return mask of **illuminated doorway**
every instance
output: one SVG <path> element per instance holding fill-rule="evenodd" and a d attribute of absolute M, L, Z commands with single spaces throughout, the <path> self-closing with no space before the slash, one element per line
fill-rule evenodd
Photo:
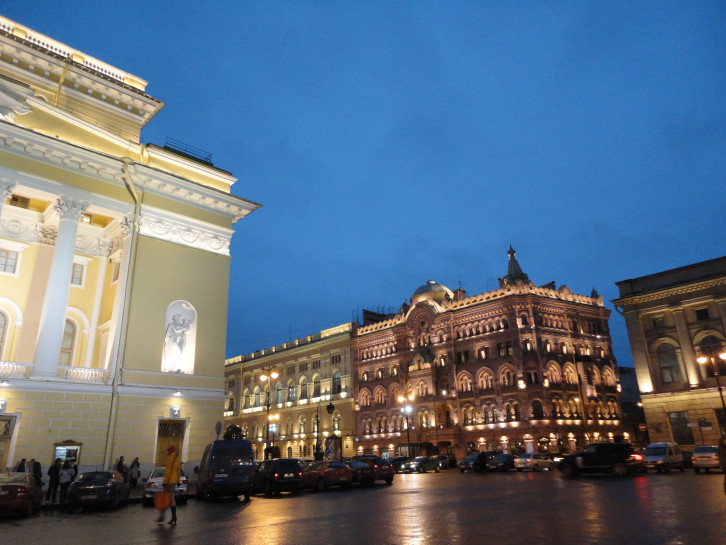
<path fill-rule="evenodd" d="M 167 448 L 172 445 L 176 447 L 178 453 L 181 456 L 186 423 L 185 420 L 160 420 L 158 424 L 158 432 L 157 439 L 156 456 L 155 460 L 156 466 L 166 466 Z"/>

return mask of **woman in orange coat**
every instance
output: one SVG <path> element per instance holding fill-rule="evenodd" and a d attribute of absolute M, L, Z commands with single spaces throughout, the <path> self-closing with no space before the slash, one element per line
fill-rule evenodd
<path fill-rule="evenodd" d="M 170 495 L 170 506 L 172 514 L 172 518 L 166 523 L 172 526 L 176 525 L 177 519 L 176 513 L 175 488 L 180 480 L 180 469 L 181 463 L 175 446 L 172 445 L 167 448 L 167 453 L 166 466 L 164 478 L 164 492 Z M 163 522 L 165 510 L 162 510 L 156 522 Z"/>

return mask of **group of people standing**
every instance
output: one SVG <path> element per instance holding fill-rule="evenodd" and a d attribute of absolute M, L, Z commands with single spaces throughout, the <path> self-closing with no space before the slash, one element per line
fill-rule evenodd
<path fill-rule="evenodd" d="M 138 457 L 134 459 L 130 466 L 126 466 L 124 460 L 124 456 L 120 456 L 115 469 L 123 476 L 125 482 L 129 482 L 130 488 L 137 488 L 140 472 L 140 465 Z"/>
<path fill-rule="evenodd" d="M 50 502 L 55 503 L 58 490 L 60 489 L 59 503 L 64 504 L 67 498 L 68 489 L 70 485 L 75 479 L 78 473 L 78 469 L 75 463 L 67 460 L 64 463 L 60 458 L 56 458 L 54 464 L 48 469 L 49 483 L 48 489 L 46 493 L 46 502 Z"/>

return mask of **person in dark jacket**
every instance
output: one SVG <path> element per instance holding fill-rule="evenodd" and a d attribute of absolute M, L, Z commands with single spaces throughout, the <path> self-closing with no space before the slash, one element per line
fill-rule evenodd
<path fill-rule="evenodd" d="M 40 486 L 42 482 L 43 475 L 42 474 L 42 470 L 40 462 L 36 461 L 34 461 L 32 469 L 32 472 L 35 478 L 38 485 Z"/>
<path fill-rule="evenodd" d="M 46 502 L 53 501 L 51 502 L 55 503 L 58 489 L 60 481 L 61 459 L 57 458 L 54 463 L 49 469 L 47 473 L 49 477 L 49 486 L 46 495 Z"/>

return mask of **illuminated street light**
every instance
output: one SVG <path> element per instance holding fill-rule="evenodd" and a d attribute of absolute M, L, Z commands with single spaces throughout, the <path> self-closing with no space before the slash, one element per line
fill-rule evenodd
<path fill-rule="evenodd" d="M 703 356 L 698 357 L 696 361 L 700 364 L 706 364 L 710 362 L 713 368 L 714 374 L 715 375 L 718 389 L 724 414 L 726 416 L 726 402 L 724 401 L 723 388 L 720 381 L 720 376 L 718 368 L 718 363 L 713 355 Z M 726 352 L 721 352 L 718 356 L 721 360 L 726 360 Z"/>
<path fill-rule="evenodd" d="M 265 455 L 266 460 L 271 454 L 269 451 L 270 443 L 270 408 L 271 402 L 270 397 L 271 381 L 279 377 L 279 373 L 275 370 L 270 368 L 266 368 L 260 378 L 260 379 L 265 385 L 265 399 L 266 413 L 268 422 L 266 428 Z"/>

